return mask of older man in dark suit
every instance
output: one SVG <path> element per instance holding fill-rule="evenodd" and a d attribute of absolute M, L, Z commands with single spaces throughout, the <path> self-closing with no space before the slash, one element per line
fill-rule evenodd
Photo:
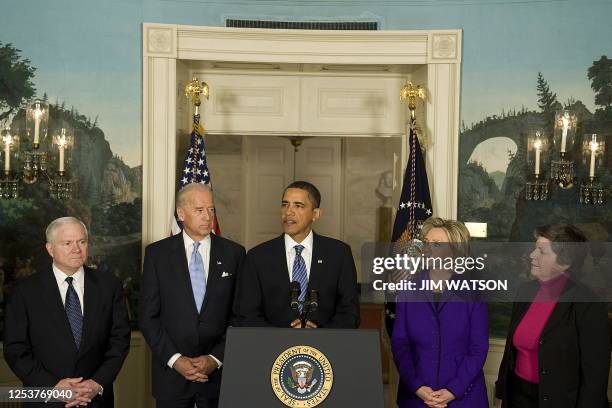
<path fill-rule="evenodd" d="M 153 353 L 153 395 L 156 399 L 158 408 L 193 408 L 195 404 L 199 408 L 213 408 L 217 406 L 225 344 L 225 334 L 231 318 L 231 309 L 234 297 L 235 281 L 242 267 L 245 256 L 245 249 L 236 243 L 211 233 L 214 226 L 215 210 L 212 191 L 206 184 L 191 183 L 184 187 L 177 195 L 177 213 L 184 226 L 183 232 L 152 244 L 146 247 L 140 301 L 140 327 Z"/>
<path fill-rule="evenodd" d="M 281 217 L 284 234 L 272 240 L 262 243 L 249 251 L 244 271 L 240 280 L 235 307 L 237 322 L 244 326 L 267 326 L 300 328 L 302 324 L 291 307 L 291 282 L 300 282 L 299 300 L 305 301 L 313 289 L 318 292 L 318 307 L 305 323 L 307 328 L 356 328 L 359 324 L 359 305 L 355 266 L 350 247 L 341 241 L 316 234 L 312 229 L 312 225 L 321 215 L 320 203 L 321 196 L 317 188 L 309 182 L 297 181 L 289 185 L 284 192 L 281 204 Z"/>
<path fill-rule="evenodd" d="M 12 291 L 6 310 L 4 350 L 5 360 L 26 387 L 53 387 L 72 391 L 72 398 L 67 398 L 63 403 L 45 402 L 26 404 L 31 407 L 75 406 L 114 407 L 113 383 L 120 370 L 129 350 L 130 331 L 121 284 L 114 276 L 96 271 L 83 266 L 88 256 L 88 236 L 86 226 L 76 218 L 64 217 L 52 221 L 46 231 L 47 242 L 46 247 L 54 262 L 49 269 L 20 280 Z"/>

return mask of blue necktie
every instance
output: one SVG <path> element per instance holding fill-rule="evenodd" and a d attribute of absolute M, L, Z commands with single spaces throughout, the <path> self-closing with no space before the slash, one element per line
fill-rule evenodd
<path fill-rule="evenodd" d="M 77 349 L 79 349 L 82 335 L 82 331 L 83 319 L 80 302 L 77 294 L 73 286 L 73 277 L 67 277 L 66 280 L 69 286 L 66 294 L 65 303 L 65 308 L 71 329 Z"/>
<path fill-rule="evenodd" d="M 308 282 L 308 279 L 305 261 L 301 255 L 301 254 L 305 246 L 299 245 L 295 245 L 294 248 L 296 252 L 296 256 L 293 264 L 292 277 L 292 281 L 296 281 L 300 283 L 301 291 L 298 299 L 302 303 L 305 300 Z M 304 305 L 300 304 L 299 308 L 300 312 L 303 310 L 303 306 Z"/>
<path fill-rule="evenodd" d="M 194 242 L 192 256 L 189 265 L 189 271 L 194 297 L 198 312 L 198 314 L 201 310 L 206 290 L 206 280 L 203 262 L 202 258 L 198 250 L 201 242 Z"/>

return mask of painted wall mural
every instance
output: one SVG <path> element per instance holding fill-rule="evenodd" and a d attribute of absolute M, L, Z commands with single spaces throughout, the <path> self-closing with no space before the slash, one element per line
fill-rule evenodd
<path fill-rule="evenodd" d="M 141 111 L 141 26 L 142 22 L 224 26 L 228 18 L 292 21 L 374 21 L 381 30 L 463 28 L 463 45 L 458 214 L 461 220 L 488 222 L 491 240 L 524 240 L 538 221 L 566 220 L 586 226 L 593 238 L 610 241 L 610 200 L 601 208 L 579 208 L 575 190 L 555 191 L 550 202 L 534 204 L 518 200 L 525 180 L 525 134 L 545 124 L 552 111 L 560 106 L 570 106 L 578 112 L 583 132 L 612 133 L 610 57 L 612 53 L 611 1 L 605 0 L 361 0 L 162 0 L 84 1 L 4 0 L 0 22 L 0 121 L 16 124 L 21 120 L 20 101 L 35 96 L 49 100 L 52 117 L 68 120 L 78 132 L 72 165 L 78 171 L 79 197 L 64 204 L 44 199 L 41 191 L 31 191 L 25 199 L 0 202 L 0 280 L 6 293 L 15 278 L 39 269 L 48 259 L 44 251 L 44 226 L 55 217 L 71 213 L 85 219 L 92 233 L 92 264 L 120 276 L 135 302 L 140 268 L 140 214 L 142 147 Z M 610 186 L 610 144 L 609 139 L 604 183 Z M 21 73 L 15 76 L 9 68 L 20 60 Z"/>
<path fill-rule="evenodd" d="M 48 197 L 48 182 L 41 176 L 39 181 L 33 184 L 22 183 L 19 198 L 0 199 L 0 278 L 3 300 L 13 284 L 19 279 L 50 268 L 50 259 L 44 247 L 44 229 L 52 219 L 68 215 L 77 217 L 87 225 L 90 237 L 89 266 L 115 275 L 122 280 L 127 296 L 130 314 L 135 323 L 136 301 L 140 270 L 142 165 L 131 167 L 118 154 L 114 153 L 97 119 L 82 113 L 65 101 L 50 101 L 47 93 L 35 87 L 36 68 L 13 44 L 0 44 L 0 76 L 3 80 L 0 89 L 0 120 L 4 128 L 9 127 L 13 135 L 20 137 L 20 147 L 30 146 L 32 141 L 26 134 L 24 102 L 35 96 L 49 104 L 49 135 L 57 133 L 59 125 L 73 129 L 76 141 L 68 162 L 78 190 L 73 199 L 62 201 Z M 13 171 L 24 167 L 23 153 L 18 151 L 12 164 Z"/>

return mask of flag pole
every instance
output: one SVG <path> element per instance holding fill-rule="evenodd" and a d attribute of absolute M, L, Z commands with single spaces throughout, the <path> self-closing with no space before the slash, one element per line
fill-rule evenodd
<path fill-rule="evenodd" d="M 409 81 L 404 85 L 400 91 L 400 101 L 407 101 L 410 112 L 410 122 L 408 139 L 409 145 L 409 156 L 413 159 L 409 161 L 412 167 L 410 174 L 411 180 L 404 180 L 404 183 L 410 181 L 410 196 L 415 198 L 416 179 L 415 158 L 418 141 L 416 122 L 416 118 L 417 98 L 425 102 L 426 96 L 426 90 L 420 85 L 415 85 Z M 408 224 L 400 240 L 404 243 L 415 239 L 417 234 L 417 221 L 414 212 L 414 206 L 411 206 L 408 220 Z"/>
<path fill-rule="evenodd" d="M 416 115 L 417 101 L 420 99 L 424 101 L 426 97 L 426 90 L 419 85 L 415 86 L 410 81 L 400 89 L 400 101 L 407 101 L 410 112 L 408 131 L 408 147 L 409 155 L 403 181 L 400 199 L 395 218 L 391 240 L 393 244 L 391 250 L 394 255 L 402 253 L 416 256 L 420 255 L 421 244 L 418 238 L 418 224 L 432 215 L 431 201 L 425 165 L 420 149 L 416 123 Z M 385 299 L 385 324 L 387 333 L 391 336 L 395 319 L 396 292 L 387 292 Z M 395 270 L 388 275 L 388 281 L 397 282 L 409 278 L 407 270 Z"/>

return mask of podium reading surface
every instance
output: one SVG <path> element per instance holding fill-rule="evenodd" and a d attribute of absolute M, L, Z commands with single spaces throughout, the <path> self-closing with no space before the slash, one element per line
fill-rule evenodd
<path fill-rule="evenodd" d="M 219 408 L 236 408 L 244 405 L 269 408 L 298 407 L 321 407 L 382 408 L 384 405 L 378 332 L 373 330 L 254 328 L 229 328 L 227 332 Z M 274 387 L 284 395 L 278 397 Z M 280 390 L 289 390 L 287 395 Z M 276 380 L 276 388 L 271 384 Z"/>

